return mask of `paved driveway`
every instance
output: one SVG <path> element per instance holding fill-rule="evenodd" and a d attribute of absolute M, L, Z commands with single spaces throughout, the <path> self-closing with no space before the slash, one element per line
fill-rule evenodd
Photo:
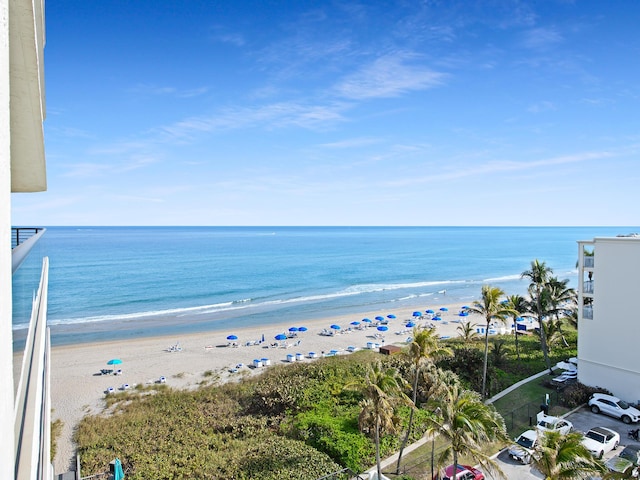
<path fill-rule="evenodd" d="M 597 426 L 609 428 L 619 433 L 621 440 L 620 445 L 623 446 L 634 442 L 626 436 L 629 429 L 634 428 L 638 428 L 638 424 L 627 425 L 617 419 L 609 417 L 605 415 L 592 413 L 588 408 L 584 407 L 565 417 L 573 423 L 574 431 L 585 433 L 590 429 Z M 529 465 L 523 465 L 511 459 L 505 449 L 495 458 L 505 475 L 508 480 L 525 480 L 540 479 L 544 477 Z M 617 455 L 621 450 L 621 446 L 605 455 L 604 460 L 606 460 Z M 496 480 L 501 477 L 494 476 L 485 473 L 487 480 Z"/>

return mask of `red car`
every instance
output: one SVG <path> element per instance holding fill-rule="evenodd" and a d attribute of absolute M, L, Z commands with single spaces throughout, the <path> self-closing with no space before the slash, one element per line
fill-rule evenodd
<path fill-rule="evenodd" d="M 473 467 L 467 465 L 463 465 L 457 464 L 457 475 L 455 476 L 455 480 L 484 480 L 485 478 L 483 473 L 479 470 Z M 449 465 L 445 470 L 445 476 L 442 480 L 454 480 L 453 473 L 453 465 Z M 435 477 L 438 479 L 440 477 Z"/>

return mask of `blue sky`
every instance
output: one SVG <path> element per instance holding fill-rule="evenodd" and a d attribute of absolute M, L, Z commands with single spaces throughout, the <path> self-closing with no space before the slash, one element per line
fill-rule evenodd
<path fill-rule="evenodd" d="M 438 1 L 356 2 L 167 0 L 103 1 L 47 1 L 45 64 L 47 111 L 45 126 L 48 192 L 12 196 L 13 223 L 17 225 L 639 225 L 640 186 L 640 1 Z"/>

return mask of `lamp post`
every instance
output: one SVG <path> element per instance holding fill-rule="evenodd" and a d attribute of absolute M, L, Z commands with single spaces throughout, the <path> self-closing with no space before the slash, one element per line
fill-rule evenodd
<path fill-rule="evenodd" d="M 431 479 L 433 480 L 434 478 L 434 459 L 435 439 L 435 435 L 436 434 L 432 433 L 431 444 L 432 442 L 431 457 Z M 438 416 L 440 415 L 441 411 L 440 407 L 437 407 L 434 413 L 437 417 Z"/>

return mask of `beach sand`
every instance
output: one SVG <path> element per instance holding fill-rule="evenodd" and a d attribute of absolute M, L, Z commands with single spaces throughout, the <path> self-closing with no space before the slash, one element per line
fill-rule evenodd
<path fill-rule="evenodd" d="M 68 471 L 75 462 L 75 446 L 72 441 L 73 431 L 84 415 L 102 412 L 107 389 L 111 387 L 117 392 L 123 385 L 154 384 L 164 377 L 168 386 L 175 388 L 195 388 L 202 383 L 222 382 L 248 375 L 257 375 L 265 368 L 253 368 L 254 359 L 268 358 L 272 365 L 286 363 L 287 355 L 303 354 L 305 362 L 309 362 L 308 353 L 315 352 L 319 357 L 334 350 L 346 355 L 349 345 L 363 350 L 369 342 L 383 343 L 375 334 L 384 334 L 385 345 L 405 345 L 412 329 L 405 329 L 406 322 L 414 318 L 411 311 L 393 311 L 397 318 L 389 320 L 388 332 L 380 332 L 374 327 L 358 329 L 349 323 L 367 317 L 372 319 L 380 313 L 366 313 L 356 318 L 352 315 L 304 322 L 308 330 L 286 340 L 287 348 L 270 346 L 278 342 L 273 338 L 280 333 L 288 333 L 289 325 L 273 325 L 228 331 L 216 331 L 168 337 L 141 338 L 115 342 L 93 343 L 53 347 L 52 352 L 51 391 L 52 395 L 52 420 L 60 419 L 63 423 L 62 433 L 57 440 L 57 453 L 54 464 L 56 474 Z M 417 325 L 434 324 L 440 337 L 453 337 L 458 335 L 460 305 L 448 305 L 449 312 L 441 312 L 442 321 L 417 320 Z M 319 333 L 329 329 L 332 324 L 341 325 L 341 331 L 332 336 L 324 336 Z M 122 375 L 101 375 L 101 369 L 122 369 Z M 226 337 L 232 334 L 238 336 L 237 347 L 229 346 Z M 473 323 L 484 324 L 483 319 L 477 316 L 464 317 Z M 121 359 L 120 365 L 106 365 L 110 359 Z M 246 346 L 247 342 L 255 342 L 262 339 L 264 334 L 265 343 Z M 171 351 L 170 347 L 179 344 L 180 351 Z M 238 372 L 229 372 L 239 364 Z M 22 359 L 16 358 L 18 365 Z"/>

